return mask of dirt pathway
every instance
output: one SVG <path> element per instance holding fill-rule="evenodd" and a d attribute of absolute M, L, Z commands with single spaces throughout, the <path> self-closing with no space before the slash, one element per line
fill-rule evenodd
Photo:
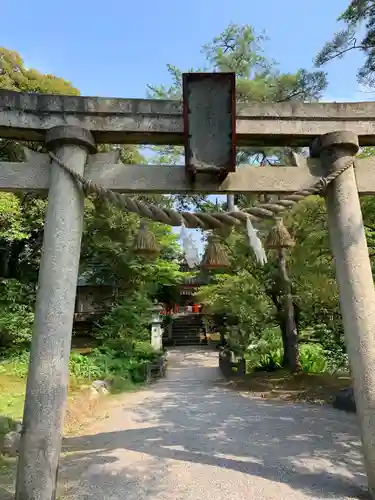
<path fill-rule="evenodd" d="M 68 479 L 65 493 L 61 498 L 72 500 L 166 500 L 278 500 L 291 497 L 295 500 L 333 498 L 337 499 L 364 498 L 363 489 L 365 482 L 355 417 L 326 407 L 267 402 L 234 392 L 220 384 L 220 377 L 217 367 L 217 352 L 188 349 L 179 349 L 171 352 L 168 377 L 154 385 L 149 390 L 123 397 L 123 402 L 113 409 L 108 417 L 97 422 L 85 436 L 66 438 L 65 443 L 66 457 L 62 460 L 61 469 L 62 478 Z"/>

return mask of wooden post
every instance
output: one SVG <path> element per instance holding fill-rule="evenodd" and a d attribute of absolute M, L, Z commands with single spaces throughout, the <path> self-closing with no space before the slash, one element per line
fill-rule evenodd
<path fill-rule="evenodd" d="M 55 498 L 59 457 L 61 449 L 62 435 L 68 379 L 68 370 L 74 309 L 82 232 L 84 205 L 83 193 L 69 174 L 56 164 L 52 164 L 42 255 L 40 264 L 39 279 L 36 303 L 34 330 L 31 349 L 17 478 L 15 500 L 51 500 Z M 71 169 L 83 174 L 88 152 L 95 152 L 94 140 L 90 132 L 79 127 L 71 126 L 59 126 L 48 131 L 46 137 L 46 146 L 53 151 Z"/>
<path fill-rule="evenodd" d="M 326 200 L 331 245 L 336 267 L 336 272 L 340 295 L 340 301 L 348 355 L 350 361 L 358 419 L 360 424 L 365 465 L 371 497 L 375 499 L 375 293 L 371 267 L 354 171 L 352 166 L 327 187 Z M 358 152 L 358 137 L 353 133 L 344 131 L 326 134 L 316 139 L 311 148 L 311 155 L 319 155 L 323 164 L 328 172 L 339 168 L 346 164 Z"/>

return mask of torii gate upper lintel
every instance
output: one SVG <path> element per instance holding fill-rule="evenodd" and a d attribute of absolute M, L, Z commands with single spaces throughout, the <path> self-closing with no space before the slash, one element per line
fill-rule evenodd
<path fill-rule="evenodd" d="M 214 129 L 223 155 L 232 153 L 231 146 L 309 146 L 317 138 L 311 149 L 313 158 L 295 157 L 290 167 L 244 167 L 233 171 L 226 160 L 225 176 L 210 169 L 191 178 L 184 166 L 119 165 L 110 154 L 95 153 L 96 143 L 186 145 L 186 115 L 184 125 L 182 104 L 178 101 L 114 99 L 34 94 L 0 91 L 0 138 L 44 142 L 49 150 L 70 169 L 109 189 L 127 193 L 154 192 L 168 193 L 177 192 L 250 192 L 291 193 L 308 186 L 324 173 L 337 169 L 353 160 L 359 145 L 375 145 L 375 103 L 290 103 L 238 105 L 235 119 L 227 97 L 234 89 L 228 77 L 226 90 L 214 92 L 218 79 L 210 81 L 205 98 L 213 105 L 228 109 L 227 121 L 222 109 L 206 118 L 210 106 L 202 105 L 202 88 L 197 81 L 190 88 L 192 102 L 199 102 L 189 125 L 189 138 L 199 154 L 206 145 L 196 134 L 206 137 L 211 149 L 215 151 L 215 135 L 210 128 Z M 68 366 L 83 220 L 83 194 L 72 177 L 46 155 L 34 153 L 23 163 L 0 162 L 0 191 L 49 191 L 36 308 L 17 480 L 16 500 L 51 500 L 55 492 L 68 378 Z M 327 188 L 326 197 L 330 237 L 336 268 L 347 347 L 351 364 L 358 415 L 361 427 L 365 462 L 371 494 L 375 498 L 375 294 L 358 194 L 375 194 L 375 160 L 355 159 L 356 173 L 351 165 Z M 222 127 L 232 138 L 224 149 L 220 126 L 211 126 L 214 118 L 224 120 Z"/>

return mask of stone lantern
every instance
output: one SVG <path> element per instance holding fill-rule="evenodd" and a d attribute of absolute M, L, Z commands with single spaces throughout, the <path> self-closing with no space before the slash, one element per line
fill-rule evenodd
<path fill-rule="evenodd" d="M 154 349 L 158 351 L 162 349 L 162 339 L 163 331 L 162 324 L 163 320 L 160 314 L 163 308 L 159 303 L 155 302 L 150 308 L 151 316 L 151 344 Z"/>

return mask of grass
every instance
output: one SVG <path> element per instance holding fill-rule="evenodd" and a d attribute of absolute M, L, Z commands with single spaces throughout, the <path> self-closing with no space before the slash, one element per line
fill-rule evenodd
<path fill-rule="evenodd" d="M 0 373 L 0 439 L 7 432 L 14 426 L 15 421 L 22 420 L 23 408 L 24 404 L 26 384 L 25 367 L 14 363 L 7 365 L 2 365 L 8 367 L 7 373 Z M 93 408 L 97 406 L 99 398 L 94 398 L 91 390 L 91 383 L 92 379 L 71 375 L 69 385 L 66 418 L 67 430 L 72 431 L 75 425 L 79 425 L 88 416 L 92 414 Z M 117 376 L 113 378 L 111 386 L 111 394 L 115 395 L 126 392 L 132 392 L 137 390 L 143 385 L 140 383 L 135 383 L 125 377 Z M 8 422 L 4 419 L 2 417 L 8 417 Z M 13 364 L 17 367 L 14 370 Z M 19 375 L 14 375 L 14 373 L 19 373 Z"/>
<path fill-rule="evenodd" d="M 0 416 L 6 416 L 13 420 L 19 420 L 22 416 L 25 393 L 25 379 L 10 375 L 0 374 Z M 0 434 L 2 429 L 0 428 Z"/>
<path fill-rule="evenodd" d="M 119 377 L 114 379 L 113 387 L 111 389 L 111 397 L 103 398 L 93 398 L 88 381 L 79 383 L 73 378 L 71 382 L 68 394 L 67 409 L 64 424 L 64 435 L 78 435 L 82 433 L 87 425 L 94 420 L 101 417 L 114 401 L 115 396 L 126 391 L 131 392 L 138 390 L 142 384 L 135 384 L 126 379 L 122 379 Z M 26 384 L 26 378 L 12 375 L 0 374 L 0 440 L 3 438 L 4 434 L 10 430 L 15 421 L 22 419 Z M 9 500 L 13 499 L 16 468 L 16 458 L 5 457 L 0 454 L 0 496 L 1 500 Z M 3 416 L 9 417 L 10 426 L 4 425 Z"/>
<path fill-rule="evenodd" d="M 13 428 L 14 421 L 21 420 L 23 409 L 25 393 L 25 379 L 12 375 L 0 374 L 0 439 L 2 439 L 4 434 Z M 10 497 L 14 481 L 16 460 L 15 458 L 3 457 L 0 453 L 0 493 L 1 498 L 9 496 Z M 2 417 L 4 416 L 9 418 L 8 424 Z"/>
<path fill-rule="evenodd" d="M 97 352 L 92 346 L 80 346 L 72 350 L 70 364 L 70 376 L 67 405 L 64 426 L 64 435 L 79 434 L 86 425 L 103 414 L 105 407 L 111 406 L 111 398 L 94 397 L 91 385 L 92 380 L 111 378 L 112 382 L 111 387 L 111 395 L 139 390 L 143 383 L 133 382 L 129 375 L 129 360 L 118 358 L 112 350 L 104 353 Z M 28 364 L 28 353 L 24 352 L 12 356 L 0 362 L 0 442 L 7 432 L 15 427 L 16 421 L 22 420 Z M 14 483 L 15 467 L 15 459 L 0 455 L 0 495 L 1 499 L 10 492 Z"/>
<path fill-rule="evenodd" d="M 305 402 L 317 404 L 324 404 L 331 403 L 333 398 L 339 390 L 350 387 L 351 381 L 349 375 L 345 373 L 337 375 L 323 374 L 314 374 L 302 373 L 293 375 L 284 370 L 280 370 L 273 372 L 258 372 L 249 374 L 239 379 L 233 379 L 229 381 L 229 385 L 235 390 L 249 392 L 264 399 L 274 399 L 293 402 Z"/>
<path fill-rule="evenodd" d="M 0 375 L 0 438 L 1 440 L 4 434 L 10 430 L 13 421 L 22 419 L 25 394 L 26 379 L 7 375 Z M 69 392 L 64 432 L 68 435 L 78 432 L 88 421 L 96 415 L 100 403 L 100 399 L 90 399 L 89 392 L 75 387 L 74 389 Z M 5 500 L 13 498 L 16 469 L 16 458 L 2 456 L 0 453 L 0 498 Z M 4 416 L 8 417 L 11 426 L 4 424 L 5 420 L 1 418 Z"/>

